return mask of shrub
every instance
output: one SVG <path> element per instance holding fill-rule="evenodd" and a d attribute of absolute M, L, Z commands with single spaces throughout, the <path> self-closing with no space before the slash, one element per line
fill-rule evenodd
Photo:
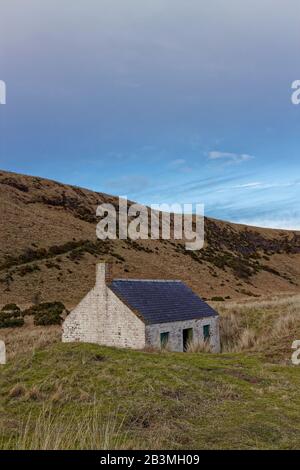
<path fill-rule="evenodd" d="M 49 325 L 61 324 L 63 320 L 62 314 L 67 311 L 63 303 L 61 302 L 48 302 L 42 303 L 35 305 L 24 311 L 24 315 L 34 315 L 34 325 L 44 326 Z"/>
<path fill-rule="evenodd" d="M 22 277 L 23 277 L 28 274 L 30 274 L 37 271 L 40 271 L 40 269 L 38 265 L 34 264 L 28 264 L 26 265 L 21 266 L 17 269 L 17 273 Z"/>
<path fill-rule="evenodd" d="M 124 257 L 121 255 L 117 253 L 112 253 L 112 256 L 118 259 L 119 261 L 124 262 L 126 261 Z"/>
<path fill-rule="evenodd" d="M 24 325 L 24 320 L 23 315 L 19 307 L 15 304 L 6 304 L 2 309 L 0 313 L 0 328 L 4 328 L 19 327 Z"/>
<path fill-rule="evenodd" d="M 11 318 L 1 319 L 2 315 L 0 313 L 0 328 L 7 328 L 22 327 L 24 324 L 24 320 L 22 317 L 18 318 Z"/>
<path fill-rule="evenodd" d="M 20 314 L 21 311 L 20 307 L 16 306 L 18 305 L 14 303 L 10 303 L 12 304 L 7 304 L 2 308 L 1 312 L 14 312 Z"/>

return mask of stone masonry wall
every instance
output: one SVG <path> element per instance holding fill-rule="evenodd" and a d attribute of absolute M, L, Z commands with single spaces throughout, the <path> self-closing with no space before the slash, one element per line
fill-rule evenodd
<path fill-rule="evenodd" d="M 210 325 L 210 334 L 211 332 L 210 342 L 213 352 L 220 352 L 219 323 L 219 317 L 206 317 L 208 318 L 194 320 L 165 323 L 150 325 L 146 325 L 146 345 L 159 350 L 161 346 L 160 341 L 160 333 L 169 332 L 168 349 L 172 351 L 183 352 L 183 329 L 193 328 L 193 341 L 204 341 L 203 332 L 203 325 Z"/>
<path fill-rule="evenodd" d="M 108 306 L 106 322 L 106 326 L 107 336 L 102 344 L 119 347 L 123 347 L 137 349 L 143 349 L 145 346 L 145 324 L 108 288 Z"/>
<path fill-rule="evenodd" d="M 63 329 L 62 342 L 72 342 L 77 341 L 101 344 L 111 346 L 141 349 L 145 347 L 145 325 L 106 285 L 106 271 L 104 263 L 99 263 L 97 267 L 95 287 L 88 293 L 66 319 L 63 325 Z"/>
<path fill-rule="evenodd" d="M 62 342 L 73 342 L 78 341 L 82 342 L 99 343 L 101 335 L 100 330 L 101 326 L 100 319 L 103 315 L 101 311 L 101 302 L 99 302 L 96 290 L 93 288 L 72 311 L 63 323 L 63 329 Z"/>
<path fill-rule="evenodd" d="M 96 281 L 95 286 L 72 311 L 63 323 L 63 329 L 62 342 L 72 342 L 76 341 L 85 342 L 97 343 L 101 344 L 104 336 L 104 320 L 107 307 L 107 290 L 105 282 L 105 278 L 106 272 L 104 263 L 99 263 L 96 267 Z"/>

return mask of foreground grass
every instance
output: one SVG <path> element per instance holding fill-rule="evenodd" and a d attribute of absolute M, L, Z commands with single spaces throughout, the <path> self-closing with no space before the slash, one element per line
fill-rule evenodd
<path fill-rule="evenodd" d="M 300 338 L 300 297 L 295 296 L 244 302 L 230 302 L 217 306 L 221 316 L 221 331 L 223 354 L 217 355 L 196 352 L 183 354 L 128 351 L 85 344 L 60 344 L 61 330 L 59 326 L 47 327 L 34 327 L 31 318 L 26 318 L 25 327 L 0 330 L 0 338 L 7 342 L 8 366 L 0 366 L 0 449 L 159 449 L 163 448 L 172 449 L 300 449 L 300 366 L 292 366 L 290 362 L 292 341 Z"/>
<path fill-rule="evenodd" d="M 59 449 L 77 448 L 168 449 L 296 449 L 300 448 L 300 367 L 268 363 L 256 354 L 234 353 L 218 355 L 206 354 L 150 353 L 116 349 L 87 344 L 63 344 L 57 343 L 32 352 L 18 355 L 8 364 L 0 368 L 0 448 Z"/>

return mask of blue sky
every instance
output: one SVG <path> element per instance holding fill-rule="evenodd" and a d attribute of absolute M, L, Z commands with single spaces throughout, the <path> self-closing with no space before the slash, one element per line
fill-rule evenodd
<path fill-rule="evenodd" d="M 275 227 L 300 229 L 300 133 L 300 107 L 291 104 L 291 83 L 300 78 L 300 4 L 298 0 L 151 0 L 26 0 L 9 0 L 1 3 L 0 30 L 0 79 L 7 83 L 7 104 L 0 107 L 0 167 L 7 170 L 42 176 L 108 193 L 126 195 L 131 199 L 147 204 L 161 202 L 204 203 L 207 215 L 232 221 Z"/>

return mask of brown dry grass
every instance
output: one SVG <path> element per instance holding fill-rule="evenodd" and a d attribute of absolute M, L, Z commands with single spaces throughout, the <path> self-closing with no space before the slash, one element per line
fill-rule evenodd
<path fill-rule="evenodd" d="M 284 354 L 294 340 L 300 338 L 300 295 L 292 296 L 277 297 L 261 301 L 228 302 L 217 306 L 220 313 L 220 328 L 222 352 L 229 352 L 252 351 L 263 352 L 267 351 L 275 345 L 282 346 Z M 36 350 L 61 341 L 61 327 L 56 325 L 45 327 L 38 327 L 33 325 L 32 317 L 25 317 L 25 326 L 20 328 L 0 329 L 0 339 L 5 340 L 7 352 L 7 359 L 11 360 L 15 357 L 27 353 L 32 353 Z M 188 348 L 188 352 L 211 352 L 208 343 L 198 343 L 192 342 Z M 167 347 L 165 353 L 168 353 Z"/>
<path fill-rule="evenodd" d="M 300 338 L 300 295 L 288 297 L 276 297 L 264 301 L 238 302 L 231 302 L 222 306 L 220 310 L 221 315 L 220 320 L 221 343 L 223 352 L 237 352 L 247 350 L 266 352 L 275 345 L 287 347 L 291 347 L 292 340 Z"/>
<path fill-rule="evenodd" d="M 0 438 L 0 450 L 12 448 L 15 450 L 64 450 L 73 449 L 106 450 L 123 449 L 125 445 L 126 434 L 120 432 L 124 423 L 117 420 L 117 414 L 112 414 L 107 418 L 103 419 L 95 406 L 86 416 L 79 418 L 75 416 L 65 416 L 63 412 L 58 416 L 57 412 L 54 414 L 51 406 L 44 406 L 38 416 L 29 415 L 26 419 L 22 421 L 17 433 L 17 438 L 12 438 L 8 441 L 2 443 Z"/>
<path fill-rule="evenodd" d="M 186 352 L 189 353 L 208 353 L 212 352 L 211 346 L 209 342 L 210 341 L 199 341 L 193 340 L 188 343 Z"/>
<path fill-rule="evenodd" d="M 40 349 L 61 340 L 61 327 L 57 325 L 49 326 L 34 326 L 33 321 L 31 317 L 25 317 L 25 325 L 20 328 L 14 328 L 0 329 L 0 340 L 4 341 L 6 345 L 7 360 L 11 360 L 15 357 L 30 352 L 34 353 L 35 349 Z"/>

